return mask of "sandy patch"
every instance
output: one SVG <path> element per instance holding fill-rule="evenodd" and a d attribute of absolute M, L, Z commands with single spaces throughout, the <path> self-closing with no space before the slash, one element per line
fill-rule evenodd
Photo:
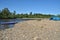
<path fill-rule="evenodd" d="M 15 28 L 7 29 L 6 29 L 4 33 L 6 33 L 4 35 L 6 36 L 2 39 L 5 40 L 60 40 L 60 21 L 53 21 L 45 19 L 46 20 L 40 20 L 42 21 L 36 20 L 31 20 L 18 23 L 13 27 Z"/>

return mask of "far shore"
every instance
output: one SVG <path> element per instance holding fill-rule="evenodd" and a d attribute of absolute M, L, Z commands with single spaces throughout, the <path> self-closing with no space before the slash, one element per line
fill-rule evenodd
<path fill-rule="evenodd" d="M 50 18 L 16 18 L 19 19 L 25 19 L 29 20 L 30 19 L 30 20 L 41 19 L 48 19 Z"/>

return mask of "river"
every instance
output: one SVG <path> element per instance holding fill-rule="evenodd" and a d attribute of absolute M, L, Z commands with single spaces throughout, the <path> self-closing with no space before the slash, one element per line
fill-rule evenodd
<path fill-rule="evenodd" d="M 7 22 L 9 23 L 13 22 L 11 23 L 16 23 L 25 21 L 27 20 L 21 19 L 0 19 L 0 30 L 10 28 L 14 27 L 15 24 L 3 24 Z"/>

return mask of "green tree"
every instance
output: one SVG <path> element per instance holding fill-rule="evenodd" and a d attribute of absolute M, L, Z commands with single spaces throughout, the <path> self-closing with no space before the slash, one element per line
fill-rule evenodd
<path fill-rule="evenodd" d="M 30 15 L 32 15 L 32 12 L 30 12 Z"/>
<path fill-rule="evenodd" d="M 56 15 L 59 17 L 60 17 L 60 14 Z"/>
<path fill-rule="evenodd" d="M 11 13 L 10 12 L 8 8 L 4 8 L 1 13 L 2 13 L 1 16 L 2 14 L 2 18 L 8 18 Z"/>
<path fill-rule="evenodd" d="M 2 17 L 1 13 L 1 9 L 0 12 L 0 19 Z"/>
<path fill-rule="evenodd" d="M 13 17 L 16 18 L 16 11 L 13 12 Z"/>

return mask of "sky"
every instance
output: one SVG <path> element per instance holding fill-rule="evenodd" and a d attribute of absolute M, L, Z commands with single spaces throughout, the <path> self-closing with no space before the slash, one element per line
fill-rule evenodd
<path fill-rule="evenodd" d="M 37 13 L 50 14 L 55 14 L 53 15 L 58 14 L 60 14 L 60 0 L 0 0 L 0 10 L 5 9 L 3 8 L 8 8 L 12 13 L 15 9 L 16 13 L 29 13 L 30 12 Z"/>

